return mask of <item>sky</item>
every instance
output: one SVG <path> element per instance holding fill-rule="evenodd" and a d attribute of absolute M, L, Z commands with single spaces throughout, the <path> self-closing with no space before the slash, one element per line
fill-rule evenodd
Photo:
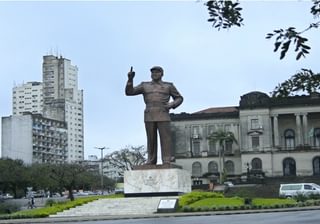
<path fill-rule="evenodd" d="M 125 96 L 124 91 L 128 73 L 131 65 L 136 73 L 134 84 L 150 80 L 150 68 L 157 64 L 164 68 L 164 81 L 173 82 L 184 98 L 183 104 L 170 112 L 175 113 L 191 113 L 212 107 L 238 106 L 241 96 L 252 91 L 260 91 L 269 94 L 280 83 L 288 79 L 302 68 L 312 69 L 316 73 L 320 73 L 320 45 L 319 30 L 311 30 L 305 33 L 312 48 L 310 55 L 296 62 L 294 51 L 290 49 L 286 58 L 280 61 L 278 53 L 273 52 L 274 40 L 265 39 L 266 34 L 280 28 L 296 27 L 298 31 L 304 30 L 311 23 L 318 21 L 309 13 L 312 3 L 307 1 L 240 1 L 244 26 L 217 31 L 207 20 L 209 16 L 203 1 L 190 0 L 186 1 L 30 1 L 0 1 L 0 117 L 12 115 L 12 87 L 31 81 L 42 81 L 42 56 L 50 54 L 65 57 L 78 67 L 79 88 L 84 90 L 84 131 L 85 159 L 89 155 L 100 155 L 100 151 L 94 147 L 106 147 L 105 154 L 130 146 L 146 145 L 146 139 L 143 118 L 144 104 L 142 96 Z"/>

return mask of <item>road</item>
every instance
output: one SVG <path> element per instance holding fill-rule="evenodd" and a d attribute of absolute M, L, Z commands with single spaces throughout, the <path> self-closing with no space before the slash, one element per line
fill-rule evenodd
<path fill-rule="evenodd" d="M 277 224 L 319 224 L 320 216 L 319 210 L 315 210 L 311 211 L 284 212 L 266 213 L 245 214 L 227 215 L 198 216 L 178 217 L 164 217 L 156 218 L 136 219 L 114 220 L 89 221 L 81 222 L 81 224 L 169 224 L 208 224 L 217 223 L 240 224 L 268 224 L 272 223 Z M 66 222 L 64 224 L 79 223 L 79 221 L 75 222 Z"/>

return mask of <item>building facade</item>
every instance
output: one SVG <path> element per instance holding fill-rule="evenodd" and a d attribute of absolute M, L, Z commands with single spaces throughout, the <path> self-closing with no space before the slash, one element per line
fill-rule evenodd
<path fill-rule="evenodd" d="M 12 114 L 15 115 L 21 115 L 25 112 L 38 113 L 43 113 L 43 104 L 42 83 L 40 82 L 28 82 L 25 84 L 19 85 L 14 87 L 13 89 L 12 96 Z"/>
<path fill-rule="evenodd" d="M 83 90 L 78 90 L 78 70 L 77 66 L 72 65 L 70 60 L 64 58 L 51 55 L 43 56 L 43 82 L 44 116 L 53 119 L 67 122 L 68 132 L 67 162 L 79 162 L 84 160 L 84 149 L 83 104 Z"/>
<path fill-rule="evenodd" d="M 224 166 L 228 179 L 237 179 L 246 178 L 249 173 L 253 173 L 272 177 L 281 176 L 303 176 L 320 175 L 320 94 L 313 94 L 309 96 L 296 96 L 284 98 L 270 98 L 267 94 L 260 92 L 251 92 L 242 96 L 238 106 L 219 108 L 211 108 L 191 114 L 184 113 L 178 114 L 172 114 L 172 129 L 175 155 L 177 159 L 177 163 L 192 173 L 194 183 L 198 182 L 207 183 L 209 177 L 219 176 Z M 237 142 L 224 142 L 223 163 L 219 155 L 221 148 L 218 143 L 210 142 L 210 135 L 218 130 L 233 132 Z"/>
<path fill-rule="evenodd" d="M 65 162 L 80 162 L 84 160 L 84 149 L 83 104 L 83 90 L 78 90 L 78 70 L 77 66 L 72 65 L 70 60 L 64 58 L 51 55 L 47 55 L 43 57 L 43 82 L 29 82 L 13 88 L 13 107 L 12 105 L 13 116 L 7 117 L 3 117 L 2 130 L 2 157 L 16 158 L 15 153 L 11 153 L 8 147 L 12 147 L 12 152 L 18 149 L 19 153 L 24 153 L 25 156 L 17 156 L 28 162 L 53 162 L 55 163 L 61 159 Z M 38 127 L 30 124 L 38 119 L 30 115 L 41 115 L 43 120 L 48 119 L 45 129 L 55 130 L 57 125 L 64 124 L 62 129 L 66 129 L 63 139 L 66 141 L 66 146 L 57 144 L 57 149 L 53 151 L 50 147 L 55 147 L 55 144 L 49 144 L 48 154 L 43 153 L 43 146 L 45 142 L 41 141 L 34 134 Z M 21 144 L 18 142 L 11 142 L 18 140 L 21 134 L 26 144 Z M 52 159 L 46 156 L 56 150 L 59 156 L 54 155 Z M 21 123 L 24 133 L 17 128 L 12 128 Z M 41 135 L 45 134 L 39 128 Z M 50 136 L 44 136 L 50 140 Z M 44 123 L 39 126 L 44 127 Z M 54 126 L 50 129 L 50 124 Z M 9 127 L 8 131 L 4 130 Z"/>
<path fill-rule="evenodd" d="M 7 117 L 2 117 L 2 158 L 22 159 L 26 164 L 39 163 L 48 163 L 57 164 L 64 163 L 67 158 L 66 152 L 67 150 L 67 126 L 65 122 L 46 118 L 39 114 L 35 114 L 26 112 L 21 115 L 15 115 Z"/>

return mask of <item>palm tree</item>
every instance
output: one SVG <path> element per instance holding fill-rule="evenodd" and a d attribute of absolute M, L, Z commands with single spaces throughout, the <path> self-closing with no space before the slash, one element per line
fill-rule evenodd
<path fill-rule="evenodd" d="M 223 180 L 223 176 L 221 175 L 225 173 L 225 167 L 224 169 L 225 162 L 224 147 L 225 149 L 226 142 L 230 142 L 231 144 L 235 143 L 238 144 L 233 132 L 227 131 L 219 130 L 215 132 L 214 131 L 211 135 L 210 133 L 209 140 L 210 142 L 214 143 L 218 142 L 219 144 L 219 168 L 220 184 L 222 184 Z M 221 156 L 223 159 L 223 164 L 221 161 Z"/>

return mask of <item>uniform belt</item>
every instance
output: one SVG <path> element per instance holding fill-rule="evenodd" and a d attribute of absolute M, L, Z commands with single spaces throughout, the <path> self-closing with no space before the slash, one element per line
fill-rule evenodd
<path fill-rule="evenodd" d="M 166 105 L 163 103 L 148 103 L 147 102 L 146 107 L 163 107 Z"/>

